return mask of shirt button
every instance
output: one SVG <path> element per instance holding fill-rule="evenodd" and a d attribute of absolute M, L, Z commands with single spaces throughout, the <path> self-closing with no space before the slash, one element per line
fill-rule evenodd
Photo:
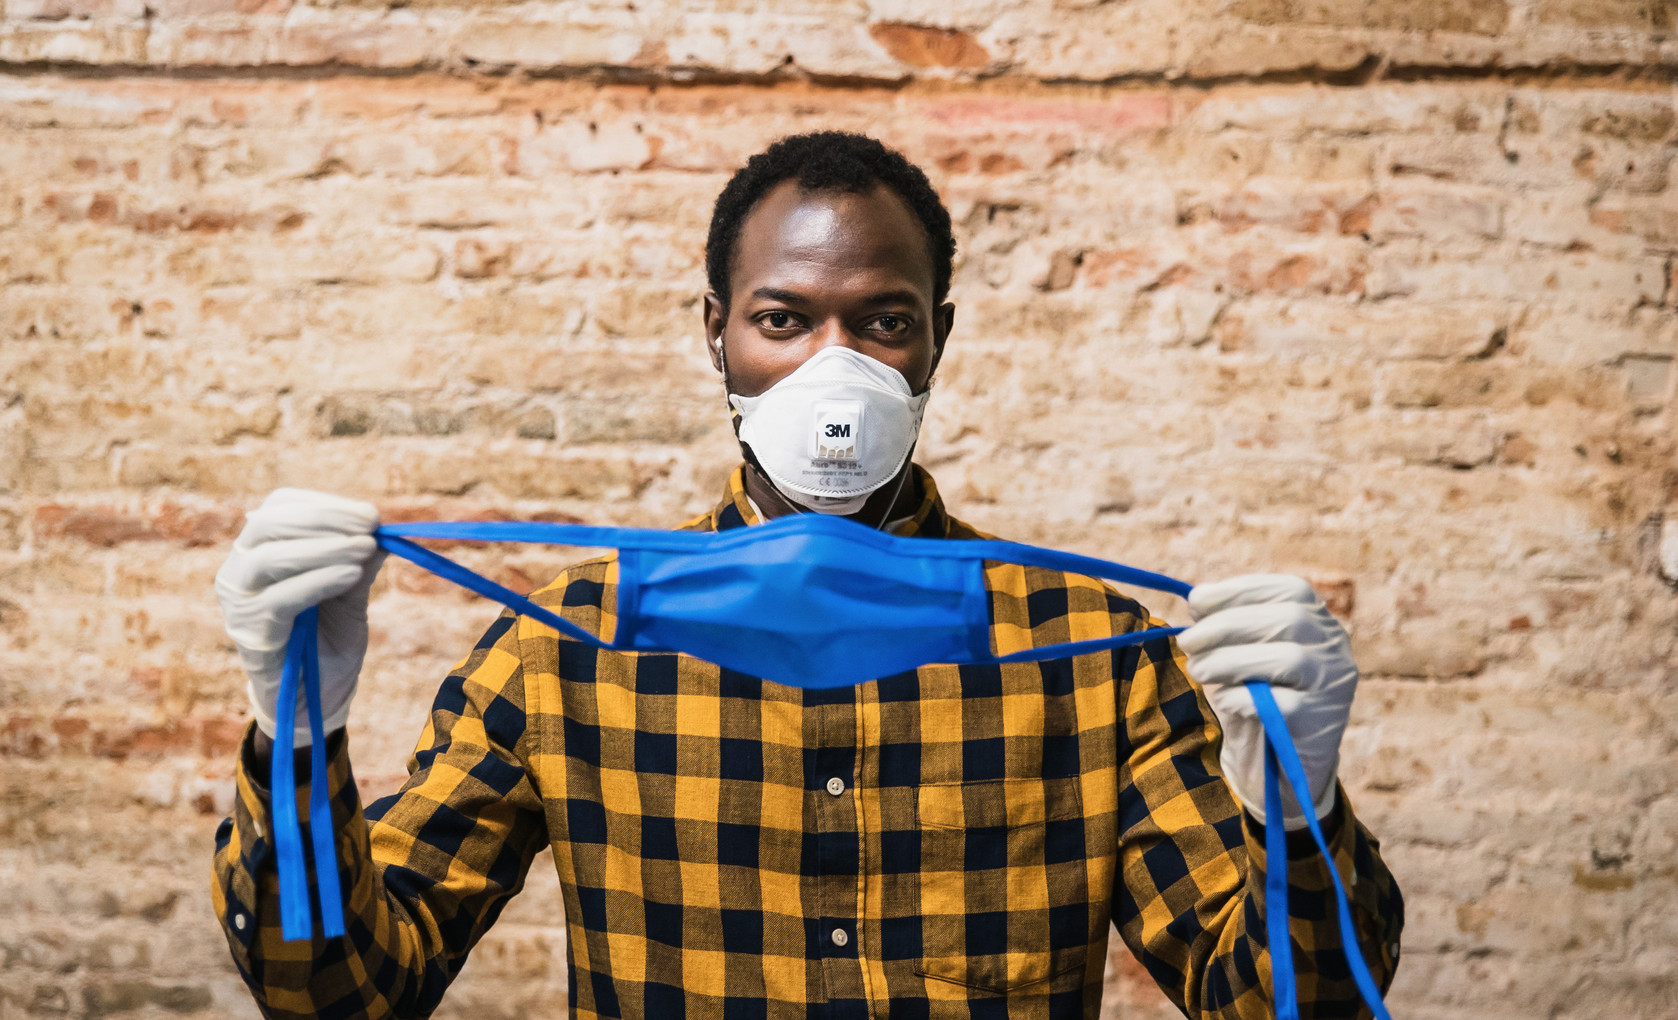
<path fill-rule="evenodd" d="M 845 784 L 842 778 L 836 776 L 829 779 L 826 784 L 827 792 L 834 796 L 839 796 L 845 791 Z"/>
<path fill-rule="evenodd" d="M 840 928 L 835 928 L 831 933 L 830 937 L 835 945 L 842 948 L 848 944 L 848 935 L 844 929 Z"/>
<path fill-rule="evenodd" d="M 237 930 L 243 931 L 246 926 L 246 919 L 242 913 L 236 913 L 233 918 L 234 925 Z"/>

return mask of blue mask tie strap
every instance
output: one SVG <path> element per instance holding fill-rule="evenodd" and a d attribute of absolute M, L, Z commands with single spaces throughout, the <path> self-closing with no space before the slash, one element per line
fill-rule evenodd
<path fill-rule="evenodd" d="M 1289 859 L 1285 827 L 1279 823 L 1282 801 L 1273 745 L 1267 729 L 1265 736 L 1264 800 L 1266 815 L 1264 830 L 1266 861 L 1266 932 L 1271 964 L 1276 1020 L 1299 1020 L 1296 987 L 1296 973 L 1293 960 L 1289 908 Z M 1266 697 L 1270 696 L 1267 683 L 1248 686 L 1266 686 Z"/>
<path fill-rule="evenodd" d="M 300 613 L 289 636 L 276 709 L 276 735 L 270 761 L 270 799 L 281 900 L 281 932 L 286 941 L 312 938 L 312 917 L 300 821 L 297 814 L 294 769 L 296 701 L 300 684 L 304 692 L 311 737 L 309 760 L 309 801 L 310 833 L 323 935 L 337 938 L 345 933 L 341 893 L 334 839 L 318 667 L 318 606 Z"/>
<path fill-rule="evenodd" d="M 1038 661 L 1066 658 L 1141 644 L 1150 641 L 1167 638 L 1183 632 L 1184 627 L 1156 627 L 1103 638 L 1057 644 L 1028 649 L 1002 656 L 992 656 L 987 661 L 995 664 Z"/>
<path fill-rule="evenodd" d="M 1295 1020 L 1298 1016 L 1290 942 L 1287 935 L 1287 866 L 1277 869 L 1276 860 L 1288 861 L 1277 767 L 1279 763 L 1300 805 L 1307 806 L 1314 802 L 1307 776 L 1269 683 L 1255 680 L 1247 683 L 1266 734 L 1265 776 L 1266 846 L 1266 907 L 1273 971 L 1285 971 L 1285 977 L 1274 978 L 1278 1020 Z M 1342 951 L 1359 992 L 1377 1020 L 1391 1020 L 1378 987 L 1364 960 L 1347 896 L 1315 812 L 1307 807 L 1304 812 L 1309 830 L 1327 868 L 1336 900 Z M 1275 934 L 1279 918 L 1281 937 Z M 1279 872 L 1282 877 L 1279 883 L 1273 879 Z"/>
<path fill-rule="evenodd" d="M 318 608 L 312 607 L 299 614 L 289 635 L 276 707 L 275 736 L 270 761 L 270 808 L 279 884 L 282 933 L 286 940 L 310 939 L 312 933 L 309 887 L 296 803 L 293 753 L 295 729 L 296 704 L 304 666 L 305 651 L 317 629 Z M 324 738 L 314 732 L 311 717 L 311 732 L 316 743 Z"/>
<path fill-rule="evenodd" d="M 461 565 L 417 544 L 389 533 L 382 527 L 376 537 L 380 546 L 395 555 L 408 560 L 438 576 L 552 627 L 569 637 L 600 648 L 608 648 L 609 644 L 584 629 L 521 595 Z"/>
<path fill-rule="evenodd" d="M 341 938 L 345 931 L 332 830 L 319 689 L 316 608 L 299 614 L 290 637 L 281 679 L 271 771 L 272 814 L 281 900 L 282 935 L 287 941 L 312 938 L 308 883 L 294 793 L 293 760 L 296 697 L 300 680 L 306 692 L 311 738 L 311 817 L 328 819 L 328 825 L 310 827 L 324 935 Z M 537 542 L 587 546 L 685 551 L 720 547 L 752 537 L 736 533 L 675 532 L 539 522 L 442 522 L 383 526 L 376 534 L 380 546 L 434 573 L 593 646 L 610 647 L 608 643 L 515 592 L 408 540 L 412 538 Z M 1305 773 L 1268 682 L 1248 682 L 1266 734 L 1266 919 L 1278 1020 L 1298 1020 L 1298 1011 L 1288 918 L 1287 854 L 1278 766 L 1303 806 L 1313 803 Z M 1163 575 L 1089 557 L 996 540 L 962 540 L 958 551 L 948 540 L 909 538 L 873 532 L 873 543 L 906 555 L 973 556 L 1086 574 L 1187 597 L 1192 585 Z M 1359 948 L 1350 906 L 1317 819 L 1307 810 L 1308 827 L 1329 871 L 1336 900 L 1343 952 L 1357 988 L 1377 1020 L 1392 1020 Z M 999 663 L 1067 657 L 1173 636 L 1186 628 L 1165 626 L 1102 639 L 1045 646 L 991 659 Z"/>
<path fill-rule="evenodd" d="M 306 644 L 303 657 L 305 686 L 311 736 L 310 761 L 310 818 L 316 822 L 309 827 L 324 936 L 330 938 L 342 936 L 345 931 L 335 844 L 335 830 L 331 808 L 330 779 L 327 763 L 320 684 L 318 646 L 318 609 L 314 609 L 317 617 L 305 631 Z"/>

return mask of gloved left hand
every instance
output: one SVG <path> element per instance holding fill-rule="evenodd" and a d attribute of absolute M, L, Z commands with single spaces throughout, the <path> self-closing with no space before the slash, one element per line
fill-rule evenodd
<path fill-rule="evenodd" d="M 1347 634 L 1306 580 L 1290 575 L 1260 574 L 1195 586 L 1187 600 L 1196 623 L 1176 638 L 1187 656 L 1188 673 L 1201 684 L 1224 732 L 1220 762 L 1232 791 L 1257 821 L 1264 822 L 1264 730 L 1245 680 L 1268 680 L 1311 784 L 1316 818 L 1324 818 L 1334 807 L 1340 742 L 1347 723 L 1358 680 Z M 1286 828 L 1303 828 L 1307 822 L 1288 783 L 1281 783 Z"/>
<path fill-rule="evenodd" d="M 369 590 L 386 555 L 376 544 L 379 513 L 373 505 L 307 489 L 279 488 L 259 508 L 247 515 L 247 522 L 214 581 L 227 632 L 236 644 L 249 681 L 249 693 L 259 729 L 272 739 L 276 734 L 279 693 L 288 641 L 297 616 L 310 606 L 319 605 L 318 652 L 321 700 L 326 734 L 345 726 L 367 645 Z M 293 740 L 298 747 L 312 741 L 303 695 L 299 690 Z"/>

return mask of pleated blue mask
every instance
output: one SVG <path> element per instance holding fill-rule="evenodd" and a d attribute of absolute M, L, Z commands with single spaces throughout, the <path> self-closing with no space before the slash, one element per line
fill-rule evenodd
<path fill-rule="evenodd" d="M 936 663 L 971 665 L 1059 659 L 1166 638 L 1184 628 L 1160 627 L 996 655 L 991 648 L 986 561 L 1008 562 L 1086 575 L 1186 597 L 1193 586 L 1170 577 L 1094 558 L 998 540 L 957 540 L 893 536 L 840 517 L 804 514 L 722 532 L 678 532 L 549 523 L 418 523 L 386 525 L 375 533 L 380 547 L 589 645 L 615 651 L 686 654 L 759 678 L 810 689 L 855 684 Z M 615 633 L 607 639 L 415 543 L 413 538 L 536 542 L 619 549 Z M 1301 804 L 1313 803 L 1308 782 L 1267 682 L 1249 682 L 1266 734 L 1267 936 L 1271 943 L 1277 1020 L 1297 1020 L 1288 918 L 1287 857 L 1279 784 L 1285 776 Z M 304 691 L 312 737 L 310 772 L 324 778 L 326 765 L 315 658 L 316 611 L 298 617 L 282 675 L 270 789 L 293 789 L 293 725 L 299 687 Z M 311 939 L 313 931 L 301 829 L 293 797 L 272 797 L 284 938 Z M 1350 908 L 1318 822 L 1308 814 L 1309 827 L 1330 873 L 1349 970 L 1378 1020 L 1391 1020 L 1357 945 Z M 345 932 L 337 869 L 316 870 L 323 934 L 336 938 Z M 314 860 L 336 860 L 330 826 L 311 826 Z M 310 815 L 331 818 L 325 781 L 310 783 Z"/>

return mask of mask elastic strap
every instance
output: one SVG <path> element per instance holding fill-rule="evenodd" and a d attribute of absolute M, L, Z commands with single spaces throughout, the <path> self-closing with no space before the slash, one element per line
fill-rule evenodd
<path fill-rule="evenodd" d="M 1107 579 L 1131 586 L 1166 592 L 1186 599 L 1193 586 L 1186 582 L 1161 574 L 1097 558 L 994 539 L 960 540 L 954 542 L 935 540 L 897 539 L 901 541 L 922 541 L 935 544 L 930 548 L 917 547 L 915 551 L 919 555 L 985 559 L 1039 567 Z"/>
<path fill-rule="evenodd" d="M 270 759 L 270 796 L 281 901 L 281 932 L 286 941 L 312 938 L 312 920 L 300 820 L 297 813 L 294 767 L 296 705 L 299 685 L 304 690 L 311 741 L 308 773 L 310 832 L 323 934 L 330 938 L 345 934 L 331 806 L 318 666 L 318 607 L 312 607 L 299 614 L 288 640 L 276 711 L 276 736 Z"/>
<path fill-rule="evenodd" d="M 1309 781 L 1268 682 L 1253 680 L 1246 682 L 1266 733 L 1265 780 L 1267 901 L 1266 906 L 1273 973 L 1285 972 L 1285 979 L 1274 979 L 1278 1020 L 1298 1020 L 1298 1009 L 1293 987 L 1292 945 L 1288 935 L 1287 852 L 1277 768 L 1286 778 L 1301 806 L 1313 804 Z M 1305 809 L 1307 825 L 1328 872 L 1336 902 L 1342 952 L 1360 995 L 1377 1020 L 1392 1020 L 1377 985 L 1363 957 L 1347 895 L 1315 812 Z M 1284 864 L 1279 872 L 1276 863 L 1279 855 Z M 1282 876 L 1279 883 L 1272 880 L 1278 873 Z"/>
<path fill-rule="evenodd" d="M 375 534 L 378 546 L 401 558 L 406 559 L 438 576 L 556 629 L 574 639 L 602 649 L 610 648 L 611 644 L 561 616 L 521 595 L 449 559 L 404 538 L 398 537 L 381 528 Z M 565 525 L 551 525 L 555 527 L 570 527 Z"/>
<path fill-rule="evenodd" d="M 1050 659 L 1061 659 L 1137 645 L 1174 636 L 1184 631 L 1185 627 L 1155 627 L 1102 638 L 1060 643 L 1032 648 L 1002 656 L 994 656 L 975 661 L 996 664 L 1043 661 Z"/>
<path fill-rule="evenodd" d="M 567 545 L 590 548 L 637 548 L 676 552 L 699 551 L 715 544 L 724 533 L 612 527 L 554 522 L 418 522 L 383 525 L 375 531 L 375 538 L 384 546 L 391 538 L 423 538 L 491 542 L 505 541 Z M 407 554 L 387 545 L 394 552 L 407 558 Z M 404 546 L 420 549 L 409 542 Z M 451 562 L 437 556 L 442 562 Z"/>
<path fill-rule="evenodd" d="M 309 887 L 296 803 L 293 753 L 295 742 L 295 716 L 306 646 L 310 644 L 309 635 L 316 632 L 317 607 L 310 607 L 298 615 L 289 636 L 276 705 L 275 734 L 270 760 L 270 807 L 279 884 L 282 934 L 286 940 L 309 939 L 312 935 Z M 310 723 L 312 740 L 319 742 L 324 736 L 315 732 L 312 717 Z"/>

